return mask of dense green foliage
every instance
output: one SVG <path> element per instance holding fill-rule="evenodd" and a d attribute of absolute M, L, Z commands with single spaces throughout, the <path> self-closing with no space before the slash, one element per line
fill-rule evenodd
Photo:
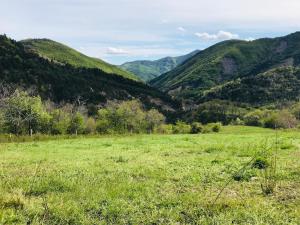
<path fill-rule="evenodd" d="M 40 97 L 29 96 L 27 92 L 16 90 L 10 95 L 0 99 L 0 129 L 3 133 L 19 135 L 31 135 L 39 133 L 56 135 L 73 134 L 94 134 L 97 132 L 101 134 L 110 134 L 115 133 L 119 134 L 134 133 L 153 133 L 155 129 L 165 123 L 165 116 L 155 109 L 146 111 L 141 103 L 136 100 L 120 102 L 108 102 L 105 107 L 102 107 L 94 117 L 89 117 L 85 105 L 68 104 L 61 106 L 57 106 L 50 102 L 43 103 Z"/>
<path fill-rule="evenodd" d="M 254 106 L 266 105 L 272 103 L 279 104 L 283 102 L 290 101 L 296 101 L 300 100 L 300 68 L 290 67 L 283 67 L 281 68 L 273 69 L 261 74 L 255 76 L 251 76 L 231 81 L 220 86 L 217 86 L 207 91 L 203 92 L 202 96 L 199 96 L 199 101 L 203 102 L 214 99 L 221 99 L 244 103 L 249 103 Z"/>
<path fill-rule="evenodd" d="M 299 66 L 300 62 L 300 32 L 283 37 L 271 39 L 259 39 L 251 42 L 238 40 L 233 40 L 222 42 L 202 51 L 171 71 L 151 81 L 150 84 L 175 96 L 195 101 L 204 100 L 215 98 L 260 104 L 264 104 L 271 101 L 277 101 L 279 95 L 279 100 L 290 99 L 296 100 L 300 97 L 295 87 L 298 85 L 298 68 L 293 68 Z M 215 93 L 215 89 L 219 90 L 218 85 L 222 85 L 220 92 Z M 275 69 L 286 66 L 293 67 L 286 69 Z"/>
<path fill-rule="evenodd" d="M 107 73 L 112 74 L 123 76 L 123 77 L 135 80 L 140 80 L 136 76 L 131 73 L 121 69 L 116 66 L 110 64 L 103 61 L 99 59 L 86 56 L 75 50 L 67 46 L 57 42 L 47 39 L 29 39 L 21 42 L 26 48 L 37 53 L 38 54 L 43 57 L 58 62 L 58 63 L 69 64 L 78 68 L 82 67 L 89 68 L 96 68 L 101 70 Z"/>
<path fill-rule="evenodd" d="M 165 122 L 165 117 L 156 110 L 152 109 L 148 111 L 143 110 L 141 103 L 137 101 L 130 101 L 119 104 L 112 102 L 108 104 L 105 108 L 99 110 L 97 118 L 97 123 L 96 128 L 98 132 L 102 134 L 117 133 L 121 134 L 124 133 L 152 133 L 155 128 L 159 126 Z"/>
<path fill-rule="evenodd" d="M 278 168 L 277 180 L 278 184 L 274 194 L 264 196 L 261 186 L 264 182 L 263 169 L 271 164 L 259 155 L 243 172 L 236 173 L 242 168 L 259 152 L 274 146 L 276 136 L 274 131 L 266 129 L 243 127 L 226 127 L 218 134 L 184 135 L 162 135 L 112 136 L 89 138 L 82 138 L 39 142 L 0 144 L 1 153 L 0 162 L 0 224 L 107 224 L 199 224 L 203 225 L 222 224 L 280 225 L 285 224 L 298 224 L 300 219 L 300 195 L 299 132 L 278 132 L 277 164 Z M 215 202 L 217 194 L 226 186 L 219 199 Z M 229 179 L 229 184 L 225 186 Z"/>
<path fill-rule="evenodd" d="M 201 104 L 195 109 L 191 110 L 187 112 L 183 115 L 184 120 L 188 122 L 193 124 L 199 122 L 205 124 L 220 122 L 226 125 L 230 124 L 235 125 L 240 125 L 257 126 L 269 128 L 281 128 L 285 129 L 292 128 L 296 128 L 300 123 L 300 107 L 299 102 L 295 103 L 290 103 L 285 105 L 281 107 L 275 106 L 264 107 L 258 108 L 250 107 L 250 105 L 244 104 L 234 103 L 229 101 L 219 100 L 215 100 L 213 101 L 209 101 Z"/>
<path fill-rule="evenodd" d="M 133 81 L 114 74 L 108 74 L 98 69 L 84 68 L 76 68 L 70 65 L 61 65 L 40 57 L 37 54 L 27 51 L 22 42 L 16 42 L 2 35 L 0 38 L 0 81 L 8 84 L 12 84 L 16 86 L 20 86 L 26 89 L 34 89 L 40 95 L 42 99 L 50 99 L 56 103 L 63 102 L 73 102 L 78 99 L 90 104 L 97 105 L 105 103 L 110 99 L 121 100 L 140 99 L 145 106 L 149 108 L 155 107 L 164 111 L 174 111 L 179 105 L 168 96 L 140 82 Z"/>
<path fill-rule="evenodd" d="M 128 62 L 121 65 L 120 67 L 125 70 L 131 72 L 136 75 L 141 79 L 146 82 L 151 80 L 173 69 L 187 60 L 199 52 L 197 49 L 189 54 L 177 57 L 166 57 L 158 60 L 152 61 L 147 60 L 139 61 Z"/>

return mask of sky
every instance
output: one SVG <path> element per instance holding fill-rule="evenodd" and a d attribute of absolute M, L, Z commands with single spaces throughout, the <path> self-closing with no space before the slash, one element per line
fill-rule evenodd
<path fill-rule="evenodd" d="M 100 58 L 110 63 L 117 64 L 135 60 L 153 60 L 168 56 L 177 56 L 185 54 L 197 49 L 202 50 L 220 41 L 231 39 L 243 39 L 249 41 L 259 38 L 282 36 L 300 30 L 300 0 L 294 0 L 173 0 L 0 0 L 0 34 L 4 33 L 10 37 L 19 40 L 30 38 L 48 38 L 65 44 L 87 55 Z"/>

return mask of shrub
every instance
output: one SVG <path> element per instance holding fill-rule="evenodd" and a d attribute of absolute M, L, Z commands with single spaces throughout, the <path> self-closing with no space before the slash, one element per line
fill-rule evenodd
<path fill-rule="evenodd" d="M 50 118 L 49 125 L 50 133 L 54 135 L 57 135 L 66 134 L 68 125 L 69 123 L 69 114 L 60 109 L 56 109 L 50 113 Z"/>
<path fill-rule="evenodd" d="M 245 124 L 249 126 L 263 126 L 263 122 L 262 120 L 264 116 L 264 115 L 263 111 L 259 110 L 255 110 L 255 111 L 250 112 L 245 115 L 244 118 Z"/>
<path fill-rule="evenodd" d="M 156 133 L 165 134 L 172 134 L 173 132 L 173 126 L 169 124 L 162 124 L 158 126 L 154 129 L 155 134 Z"/>
<path fill-rule="evenodd" d="M 266 118 L 264 122 L 264 126 L 268 128 L 282 128 L 286 129 L 293 128 L 297 127 L 298 123 L 298 122 L 295 116 L 291 113 L 286 110 L 281 110 L 283 111 L 275 112 L 274 112 Z"/>
<path fill-rule="evenodd" d="M 268 161 L 264 158 L 257 158 L 252 164 L 252 168 L 261 169 L 266 169 L 269 165 Z"/>
<path fill-rule="evenodd" d="M 100 134 L 105 134 L 109 133 L 110 124 L 108 120 L 102 119 L 98 119 L 96 123 L 96 131 Z"/>
<path fill-rule="evenodd" d="M 154 131 L 155 127 L 162 125 L 165 121 L 165 118 L 163 114 L 159 113 L 159 111 L 155 109 L 152 109 L 146 113 L 146 126 L 148 133 L 152 133 Z"/>
<path fill-rule="evenodd" d="M 175 125 L 173 125 L 173 133 L 176 134 L 186 134 L 191 132 L 191 127 L 190 125 L 186 123 L 181 121 L 177 121 Z"/>
<path fill-rule="evenodd" d="M 237 118 L 231 122 L 231 125 L 237 125 L 235 126 L 241 125 L 245 125 L 245 122 L 239 118 Z"/>
<path fill-rule="evenodd" d="M 96 122 L 94 118 L 90 117 L 89 117 L 86 122 L 85 127 L 85 133 L 88 134 L 94 134 L 96 131 Z"/>
<path fill-rule="evenodd" d="M 210 123 L 206 125 L 203 130 L 203 133 L 215 132 L 217 132 L 215 133 L 220 132 L 222 125 L 221 123 Z"/>
<path fill-rule="evenodd" d="M 236 181 L 250 181 L 252 177 L 256 176 L 255 172 L 251 170 L 248 170 L 238 173 L 233 174 L 232 178 Z"/>
<path fill-rule="evenodd" d="M 221 128 L 221 124 L 219 123 L 217 123 L 212 126 L 212 131 L 215 132 L 220 132 Z"/>
<path fill-rule="evenodd" d="M 34 133 L 41 132 L 45 132 L 45 128 L 47 130 L 49 119 L 49 115 L 44 108 L 42 102 L 41 98 L 38 96 L 30 96 L 27 92 L 23 91 L 16 90 L 12 95 L 3 100 L 3 103 L 1 107 L 2 113 L 4 120 L 4 124 L 7 132 L 19 135 L 26 134 L 30 134 L 32 130 Z"/>
<path fill-rule="evenodd" d="M 195 122 L 193 124 L 192 122 L 191 129 L 191 133 L 193 134 L 197 134 L 202 132 L 203 130 L 203 125 L 201 123 Z"/>
<path fill-rule="evenodd" d="M 297 127 L 298 123 L 298 122 L 295 116 L 286 110 L 281 110 L 276 116 L 276 124 L 278 128 L 293 128 Z"/>
<path fill-rule="evenodd" d="M 69 124 L 68 129 L 67 129 L 69 134 L 77 134 L 75 135 L 83 133 L 84 129 L 84 119 L 82 115 L 78 112 L 76 112 L 72 117 Z"/>

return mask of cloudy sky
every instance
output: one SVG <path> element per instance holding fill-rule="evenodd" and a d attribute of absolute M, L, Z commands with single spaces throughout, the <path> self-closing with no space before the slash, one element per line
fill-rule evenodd
<path fill-rule="evenodd" d="M 250 40 L 262 37 L 272 37 L 284 35 L 300 30 L 300 0 L 187 0 L 183 1 L 177 0 L 0 0 L 0 33 L 4 33 L 13 38 L 19 40 L 30 38 L 49 38 L 66 44 L 88 55 L 101 58 L 109 62 L 116 64 L 138 59 L 156 59 L 166 56 L 172 56 L 181 55 L 197 49 L 203 49 L 219 41 L 230 39 L 241 39 Z"/>

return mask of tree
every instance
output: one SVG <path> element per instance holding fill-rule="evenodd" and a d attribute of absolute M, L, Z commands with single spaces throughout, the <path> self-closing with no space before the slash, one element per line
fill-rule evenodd
<path fill-rule="evenodd" d="M 48 113 L 44 110 L 42 102 L 40 96 L 29 96 L 27 92 L 23 91 L 15 90 L 13 94 L 4 98 L 1 102 L 2 109 L 2 113 L 4 118 L 4 125 L 7 132 L 17 134 L 17 135 L 24 134 L 31 134 L 34 132 L 47 132 L 48 124 L 50 117 Z"/>
<path fill-rule="evenodd" d="M 86 120 L 85 127 L 85 133 L 88 134 L 94 134 L 96 130 L 96 122 L 94 118 L 90 117 Z"/>
<path fill-rule="evenodd" d="M 147 129 L 148 133 L 152 133 L 154 131 L 155 127 L 157 127 L 161 125 L 165 122 L 165 116 L 159 112 L 159 111 L 155 109 L 151 109 L 146 113 L 146 117 Z"/>
<path fill-rule="evenodd" d="M 49 123 L 50 133 L 56 135 L 63 134 L 67 133 L 68 126 L 70 123 L 70 118 L 69 120 L 70 114 L 65 111 L 62 109 L 54 109 L 50 114 L 51 118 Z"/>
<path fill-rule="evenodd" d="M 75 134 L 75 135 L 83 133 L 84 129 L 84 119 L 82 115 L 80 114 L 82 113 L 76 112 L 72 117 L 70 120 L 70 122 L 68 128 L 68 133 L 71 134 Z"/>
<path fill-rule="evenodd" d="M 110 119 L 110 114 L 111 112 L 107 109 L 100 109 L 98 112 L 98 114 L 96 122 L 96 129 L 98 133 L 103 134 L 108 133 L 110 128 L 111 130 L 112 128 L 112 121 Z"/>
<path fill-rule="evenodd" d="M 133 101 L 127 101 L 123 102 L 119 105 L 117 110 L 117 114 L 122 118 L 120 123 L 123 125 L 125 130 L 131 133 L 139 133 L 144 131 L 146 126 L 146 120 L 145 122 L 146 115 L 142 108 L 142 106 L 141 102 L 136 100 L 131 100 Z"/>
<path fill-rule="evenodd" d="M 265 121 L 265 127 L 272 128 L 283 128 L 288 129 L 297 127 L 298 123 L 297 119 L 296 118 L 293 114 L 286 110 L 280 110 L 282 111 L 272 113 Z"/>

